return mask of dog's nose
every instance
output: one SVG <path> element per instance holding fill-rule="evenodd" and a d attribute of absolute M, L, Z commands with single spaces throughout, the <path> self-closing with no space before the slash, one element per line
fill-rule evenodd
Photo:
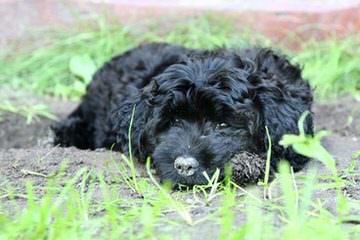
<path fill-rule="evenodd" d="M 187 156 L 181 156 L 176 158 L 174 163 L 174 167 L 178 173 L 179 174 L 185 177 L 193 175 L 199 166 L 199 164 L 197 160 L 195 158 Z"/>

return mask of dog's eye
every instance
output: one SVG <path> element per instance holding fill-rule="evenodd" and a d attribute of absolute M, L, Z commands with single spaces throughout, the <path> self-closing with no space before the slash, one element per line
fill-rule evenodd
<path fill-rule="evenodd" d="M 180 122 L 180 120 L 178 119 L 173 119 L 171 123 L 173 125 L 178 125 Z"/>
<path fill-rule="evenodd" d="M 223 129 L 228 127 L 228 124 L 224 123 L 220 123 L 216 125 L 216 129 L 219 130 Z"/>

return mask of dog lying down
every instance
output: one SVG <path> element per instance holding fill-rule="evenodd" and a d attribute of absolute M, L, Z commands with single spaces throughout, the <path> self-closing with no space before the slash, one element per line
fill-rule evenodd
<path fill-rule="evenodd" d="M 158 175 L 162 181 L 171 181 L 174 185 L 179 184 L 193 185 L 207 183 L 204 171 L 211 177 L 218 168 L 223 176 L 225 167 L 229 162 L 237 172 L 235 179 L 238 183 L 253 182 L 264 173 L 264 161 L 257 157 L 241 156 L 244 151 L 261 157 L 266 153 L 268 142 L 265 129 L 267 125 L 272 143 L 271 169 L 275 169 L 280 159 L 287 159 L 296 172 L 302 168 L 309 159 L 295 153 L 292 148 L 283 148 L 278 143 L 282 136 L 289 133 L 298 133 L 297 123 L 302 113 L 311 110 L 312 100 L 312 91 L 307 82 L 302 79 L 300 67 L 292 64 L 286 57 L 266 48 L 261 48 L 202 50 L 190 49 L 180 46 L 162 43 L 154 43 L 139 46 L 111 59 L 96 72 L 80 104 L 67 118 L 52 126 L 55 135 L 54 144 L 65 147 L 74 146 L 82 149 L 111 148 L 128 154 L 129 148 L 129 128 L 131 128 L 131 142 L 133 155 L 140 161 L 144 161 L 149 155 Z M 312 116 L 308 115 L 304 122 L 305 134 L 313 134 Z M 249 176 L 255 171 L 240 173 L 250 169 L 241 164 L 241 158 L 260 170 L 253 176 Z"/>

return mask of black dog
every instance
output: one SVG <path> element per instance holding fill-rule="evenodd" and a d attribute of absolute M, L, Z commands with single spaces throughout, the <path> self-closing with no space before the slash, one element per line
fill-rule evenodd
<path fill-rule="evenodd" d="M 180 46 L 165 44 L 147 44 L 126 52 L 106 63 L 95 75 L 80 105 L 68 118 L 52 127 L 55 133 L 55 144 L 62 146 L 75 146 L 83 149 L 108 148 L 113 147 L 128 154 L 129 146 L 128 130 L 133 116 L 131 141 L 134 156 L 143 161 L 150 155 L 153 163 L 161 180 L 169 180 L 175 184 L 180 183 L 190 185 L 205 183 L 204 170 L 210 177 L 217 168 L 223 171 L 225 165 L 234 154 L 245 151 L 261 154 L 266 153 L 268 142 L 264 126 L 268 127 L 273 145 L 272 152 L 272 167 L 276 168 L 277 162 L 281 159 L 287 159 L 295 170 L 300 170 L 309 159 L 295 153 L 291 148 L 285 149 L 278 145 L 280 138 L 286 133 L 298 133 L 297 121 L 303 112 L 311 110 L 312 92 L 308 84 L 302 79 L 299 67 L 292 65 L 285 57 L 265 48 L 253 48 L 241 50 L 220 49 L 213 51 L 187 49 Z M 304 127 L 306 134 L 313 134 L 312 115 L 305 119 Z"/>

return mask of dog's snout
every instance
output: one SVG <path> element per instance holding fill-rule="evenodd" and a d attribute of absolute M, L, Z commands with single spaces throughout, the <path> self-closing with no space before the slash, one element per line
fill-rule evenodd
<path fill-rule="evenodd" d="M 174 167 L 178 173 L 179 174 L 182 176 L 189 176 L 193 175 L 199 166 L 199 164 L 197 160 L 195 158 L 187 156 L 181 156 L 176 158 L 174 163 Z"/>

